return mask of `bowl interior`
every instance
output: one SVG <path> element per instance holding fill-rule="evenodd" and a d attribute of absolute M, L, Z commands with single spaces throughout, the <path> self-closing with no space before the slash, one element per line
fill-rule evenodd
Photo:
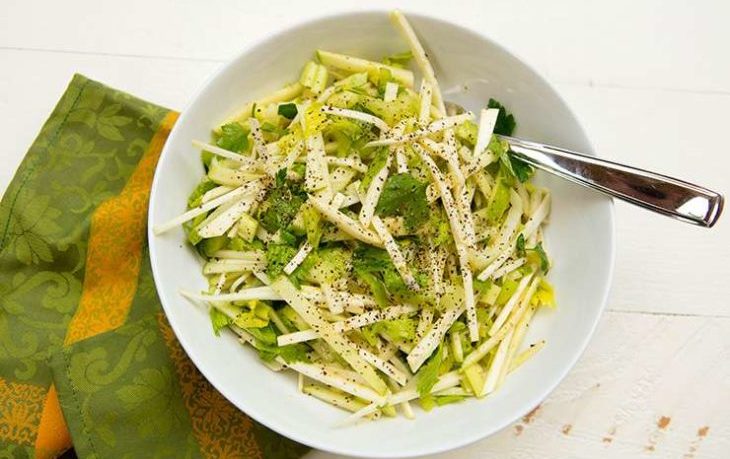
<path fill-rule="evenodd" d="M 229 333 L 217 338 L 211 331 L 207 312 L 179 297 L 178 289 L 205 289 L 200 260 L 185 244 L 181 228 L 158 237 L 150 236 L 151 262 L 159 294 L 173 329 L 191 359 L 218 390 L 234 404 L 260 422 L 289 437 L 314 447 L 342 454 L 365 456 L 410 456 L 442 451 L 469 443 L 501 429 L 534 407 L 555 387 L 580 356 L 600 316 L 608 289 L 613 259 L 613 224 L 610 200 L 559 179 L 539 173 L 537 181 L 553 191 L 553 208 L 546 234 L 546 246 L 555 263 L 549 277 L 556 286 L 558 309 L 539 312 L 525 342 L 547 339 L 546 348 L 507 379 L 503 387 L 492 396 L 419 413 L 412 422 L 401 417 L 344 428 L 332 427 L 346 415 L 341 411 L 297 392 L 295 378 L 266 370 L 252 350 L 241 347 Z M 247 102 L 297 78 L 303 64 L 317 47 L 378 60 L 383 56 L 408 49 L 391 26 L 385 11 L 341 15 L 309 22 L 270 37 L 248 48 L 208 82 L 180 118 L 165 148 L 156 173 L 150 207 L 150 227 L 183 212 L 187 196 L 203 175 L 198 152 L 190 143 L 192 139 L 208 139 L 212 127 Z M 518 122 L 517 136 L 590 152 L 591 146 L 574 116 L 553 89 L 529 67 L 486 38 L 458 26 L 427 17 L 409 15 L 434 64 L 446 98 L 477 111 L 493 96 L 513 111 Z"/>

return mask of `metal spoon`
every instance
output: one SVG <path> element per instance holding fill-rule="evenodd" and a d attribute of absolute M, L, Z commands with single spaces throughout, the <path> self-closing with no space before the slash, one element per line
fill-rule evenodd
<path fill-rule="evenodd" d="M 712 227 L 718 219 L 723 209 L 724 197 L 720 194 L 700 186 L 674 178 L 649 171 L 624 165 L 565 149 L 506 136 L 499 136 L 510 144 L 512 154 L 517 158 L 535 167 L 571 181 L 658 213 L 686 222 L 705 227 Z M 447 101 L 447 112 L 464 112 L 463 107 Z"/>

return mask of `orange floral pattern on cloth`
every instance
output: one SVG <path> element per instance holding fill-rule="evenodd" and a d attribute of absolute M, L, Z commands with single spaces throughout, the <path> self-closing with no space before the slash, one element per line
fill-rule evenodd
<path fill-rule="evenodd" d="M 173 332 L 163 313 L 159 313 L 157 317 L 160 331 L 169 350 L 170 356 L 177 373 L 183 399 L 191 418 L 194 435 L 198 441 L 202 454 L 207 458 L 263 458 L 262 453 L 257 443 L 251 419 L 225 399 L 203 376 L 190 360 L 175 337 Z"/>
<path fill-rule="evenodd" d="M 46 396 L 35 442 L 35 451 L 36 459 L 52 458 L 57 457 L 64 451 L 71 447 L 72 444 L 70 434 L 61 410 L 57 393 L 55 386 L 51 384 Z"/>
<path fill-rule="evenodd" d="M 120 326 L 124 323 L 135 295 L 143 254 L 147 213 L 151 185 L 156 165 L 163 146 L 178 115 L 171 111 L 164 119 L 149 144 L 143 156 L 120 194 L 102 203 L 92 216 L 82 295 L 79 306 L 69 325 L 64 344 L 68 345 Z"/>
<path fill-rule="evenodd" d="M 46 387 L 35 385 L 9 382 L 0 377 L 0 439 L 22 445 L 33 445 L 36 439 L 42 411 L 43 403 L 47 391 Z"/>

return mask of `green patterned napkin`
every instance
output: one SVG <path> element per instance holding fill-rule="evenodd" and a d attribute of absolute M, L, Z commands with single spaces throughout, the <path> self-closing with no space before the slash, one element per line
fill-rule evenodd
<path fill-rule="evenodd" d="M 76 75 L 27 154 L 0 203 L 0 457 L 56 457 L 73 445 L 80 457 L 99 458 L 120 457 L 296 458 L 308 450 L 260 425 L 235 408 L 206 381 L 184 353 L 165 319 L 154 287 L 147 253 L 146 224 L 149 192 L 157 159 L 178 114 Z"/>

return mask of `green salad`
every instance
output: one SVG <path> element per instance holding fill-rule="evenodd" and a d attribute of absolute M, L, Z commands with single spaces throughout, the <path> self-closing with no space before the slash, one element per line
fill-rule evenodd
<path fill-rule="evenodd" d="M 296 371 L 301 391 L 352 413 L 343 423 L 398 414 L 413 418 L 413 401 L 425 409 L 491 394 L 501 386 L 506 376 L 539 351 L 545 341 L 525 342 L 526 331 L 538 307 L 555 305 L 553 291 L 545 277 L 551 265 L 544 247 L 543 230 L 550 208 L 550 193 L 531 184 L 532 168 L 510 155 L 509 138 L 518 122 L 498 101 L 489 100 L 478 116 L 447 109 L 431 64 L 408 21 L 396 10 L 390 18 L 411 49 L 378 62 L 321 50 L 303 68 L 299 80 L 253 103 L 215 129 L 212 142 L 192 141 L 201 150 L 206 175 L 188 198 L 186 213 L 153 229 L 157 234 L 183 225 L 188 240 L 205 260 L 202 271 L 210 286 L 205 292 L 181 291 L 185 297 L 208 304 L 213 331 L 230 330 L 259 353 L 263 363 L 273 371 Z M 421 73 L 418 87 L 412 65 Z"/>

